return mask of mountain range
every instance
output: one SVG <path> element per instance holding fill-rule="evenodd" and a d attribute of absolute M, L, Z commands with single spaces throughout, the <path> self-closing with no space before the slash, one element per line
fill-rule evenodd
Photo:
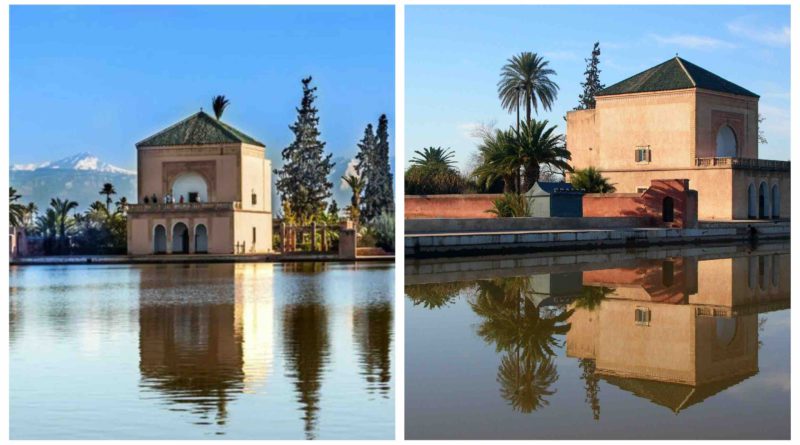
<path fill-rule="evenodd" d="M 115 201 L 124 196 L 131 204 L 137 201 L 137 188 L 136 172 L 115 166 L 101 161 L 97 156 L 83 152 L 62 159 L 34 164 L 16 164 L 10 168 L 10 184 L 23 197 L 19 200 L 25 204 L 33 201 L 41 211 L 48 207 L 51 199 L 55 197 L 71 199 L 79 203 L 79 211 L 85 211 L 93 201 L 105 201 L 105 196 L 98 194 L 104 183 L 112 183 L 118 194 L 112 197 Z M 341 177 L 345 174 L 349 160 L 343 157 L 333 159 L 336 164 L 330 177 L 333 184 L 333 196 L 341 210 L 349 204 L 351 191 L 341 186 Z M 273 182 L 273 213 L 277 215 L 280 207 Z M 273 160 L 273 168 L 280 168 L 280 161 Z"/>

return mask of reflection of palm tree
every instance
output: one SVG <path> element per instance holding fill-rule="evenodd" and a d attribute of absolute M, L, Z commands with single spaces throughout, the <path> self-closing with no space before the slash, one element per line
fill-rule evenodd
<path fill-rule="evenodd" d="M 329 356 L 328 317 L 327 308 L 322 304 L 316 301 L 311 301 L 307 300 L 285 305 L 283 317 L 284 337 L 288 366 L 292 371 L 299 403 L 303 406 L 306 439 L 314 439 L 320 399 L 320 392 L 323 372 Z"/>
<path fill-rule="evenodd" d="M 577 300 L 575 302 L 575 307 L 585 309 L 592 311 L 599 307 L 603 299 L 604 299 L 610 294 L 614 292 L 614 289 L 601 286 L 583 286 L 581 293 Z"/>
<path fill-rule="evenodd" d="M 585 401 L 588 403 L 592 410 L 594 420 L 599 420 L 600 416 L 600 404 L 598 395 L 599 391 L 599 378 L 596 373 L 596 362 L 592 359 L 579 359 L 579 365 L 582 371 L 581 375 L 581 379 L 584 380 L 584 387 L 586 392 Z"/>
<path fill-rule="evenodd" d="M 526 414 L 548 404 L 545 397 L 556 393 L 549 388 L 557 380 L 558 376 L 552 357 L 555 353 L 554 349 L 562 346 L 555 336 L 566 334 L 571 327 L 567 321 L 572 314 L 572 310 L 558 312 L 549 317 L 542 317 L 539 309 L 527 295 L 532 292 L 529 277 L 517 277 L 478 282 L 478 291 L 474 302 L 470 303 L 474 312 L 484 319 L 476 331 L 487 343 L 494 343 L 498 352 L 507 352 L 502 359 L 498 374 L 502 397 L 510 402 L 514 409 Z"/>
<path fill-rule="evenodd" d="M 454 301 L 462 291 L 474 285 L 474 282 L 451 282 L 447 283 L 421 284 L 413 285 L 410 284 L 405 286 L 405 293 L 415 306 L 420 305 L 427 309 L 436 309 L 447 306 L 453 303 Z"/>
<path fill-rule="evenodd" d="M 503 398 L 508 401 L 515 410 L 524 413 L 529 413 L 549 404 L 545 397 L 553 395 L 557 391 L 549 389 L 558 379 L 557 370 L 551 358 L 537 360 L 530 356 L 524 355 L 520 356 L 518 352 L 508 354 L 501 359 L 497 380 L 501 387 L 500 391 Z"/>
<path fill-rule="evenodd" d="M 354 334 L 356 341 L 360 348 L 360 360 L 368 385 L 368 389 L 370 393 L 376 390 L 384 397 L 388 397 L 389 385 L 391 378 L 391 360 L 390 356 L 392 315 L 392 305 L 386 301 L 369 303 L 363 308 L 356 309 L 353 314 Z"/>

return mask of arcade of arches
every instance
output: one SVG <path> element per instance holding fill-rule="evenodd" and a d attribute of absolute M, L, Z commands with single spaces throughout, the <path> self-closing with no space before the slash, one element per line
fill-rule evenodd
<path fill-rule="evenodd" d="M 200 223 L 195 225 L 191 230 L 184 222 L 177 222 L 173 226 L 170 232 L 172 236 L 168 240 L 167 231 L 163 224 L 158 224 L 154 227 L 153 236 L 153 253 L 158 254 L 163 254 L 170 253 L 175 254 L 208 253 L 208 230 L 205 224 Z M 170 246 L 169 251 L 166 246 Z"/>

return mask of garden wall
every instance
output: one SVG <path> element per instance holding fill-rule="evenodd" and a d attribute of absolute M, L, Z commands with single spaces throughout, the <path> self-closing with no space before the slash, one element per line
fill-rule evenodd
<path fill-rule="evenodd" d="M 446 195 L 405 195 L 405 219 L 446 218 L 495 218 L 494 214 L 486 212 L 493 207 L 493 201 L 503 196 L 499 194 L 448 194 Z"/>
<path fill-rule="evenodd" d="M 646 219 L 649 226 L 675 227 L 684 228 L 697 226 L 698 212 L 697 192 L 689 189 L 689 179 L 671 179 L 669 180 L 652 180 L 649 188 L 641 194 L 633 193 L 589 194 L 583 195 L 583 217 L 607 217 L 634 216 Z M 664 221 L 665 213 L 670 213 L 665 208 L 666 198 L 670 198 L 672 202 L 672 221 Z"/>

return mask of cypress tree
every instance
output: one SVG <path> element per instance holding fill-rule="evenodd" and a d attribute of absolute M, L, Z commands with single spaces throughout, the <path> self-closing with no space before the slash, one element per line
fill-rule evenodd
<path fill-rule="evenodd" d="M 599 55 L 601 54 L 599 42 L 595 42 L 592 52 L 591 58 L 585 60 L 588 64 L 585 72 L 586 80 L 581 84 L 583 88 L 583 93 L 579 95 L 579 105 L 574 110 L 594 109 L 596 104 L 595 97 L 596 93 L 606 86 L 601 84 L 599 78 Z"/>
<path fill-rule="evenodd" d="M 289 127 L 295 135 L 295 140 L 288 146 L 282 150 L 283 168 L 273 170 L 278 178 L 276 185 L 280 199 L 289 209 L 299 223 L 306 224 L 327 208 L 326 200 L 332 196 L 332 184 L 328 179 L 334 164 L 331 160 L 332 154 L 324 154 L 325 143 L 320 138 L 318 110 L 314 105 L 316 87 L 310 87 L 312 77 L 302 79 L 303 95 L 296 122 Z"/>
<path fill-rule="evenodd" d="M 394 213 L 393 181 L 389 161 L 389 145 L 388 122 L 386 115 L 382 114 L 379 119 L 377 130 L 375 136 L 372 135 L 372 126 L 368 124 L 364 138 L 359 145 L 360 152 L 357 158 L 359 162 L 359 173 L 366 178 L 366 185 L 364 195 L 364 208 L 363 217 L 365 221 L 371 220 L 382 213 Z"/>

